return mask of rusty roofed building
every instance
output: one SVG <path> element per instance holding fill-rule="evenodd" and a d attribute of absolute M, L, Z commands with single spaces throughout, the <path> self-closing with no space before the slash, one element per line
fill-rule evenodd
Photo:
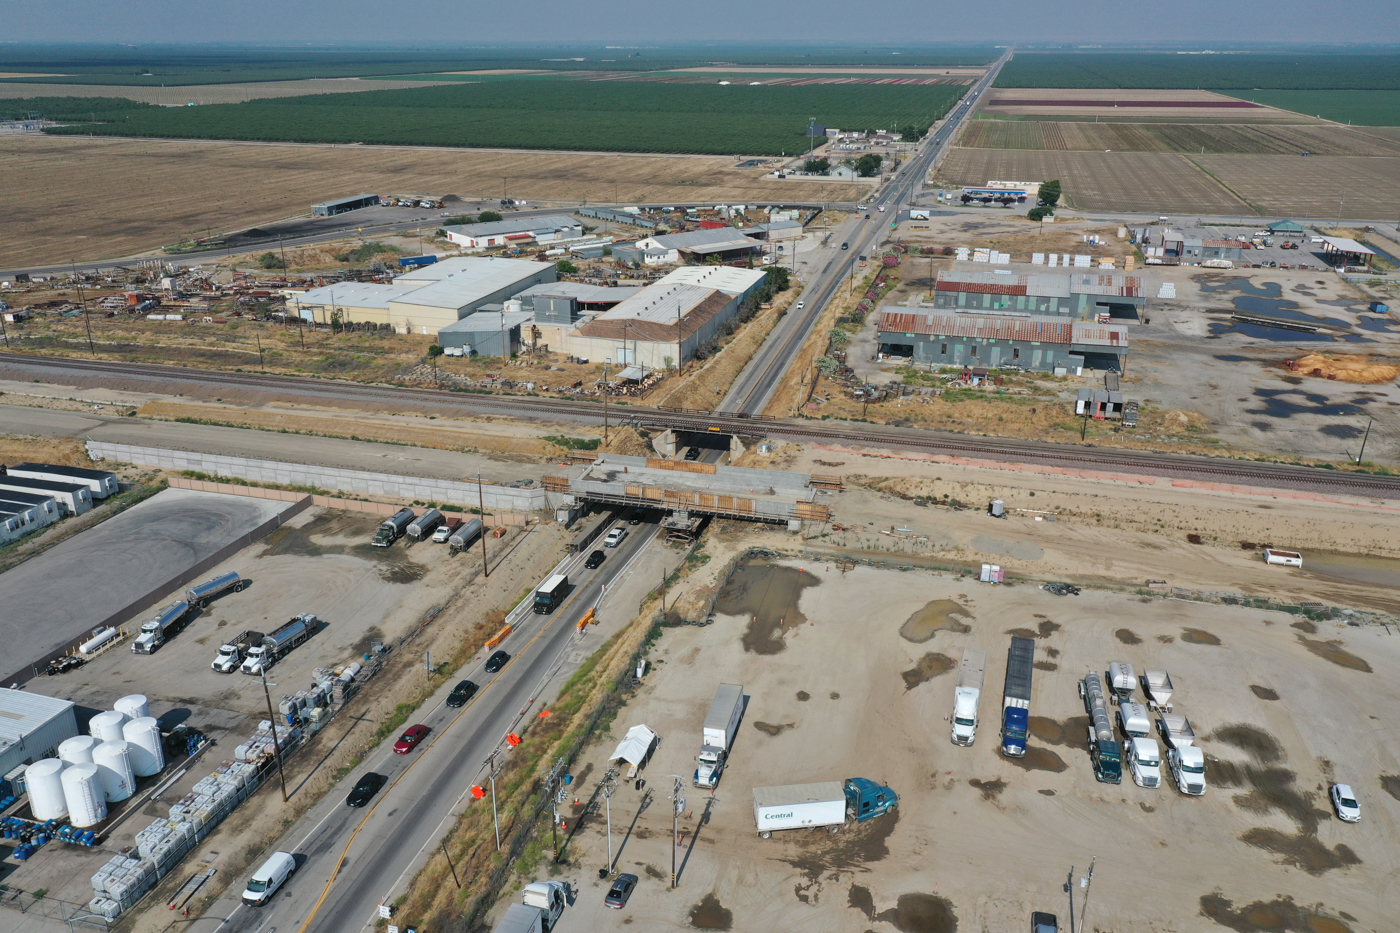
<path fill-rule="evenodd" d="M 1083 270 L 1062 274 L 1022 274 L 986 271 L 945 270 L 938 273 L 935 286 L 934 308 L 960 313 L 1056 316 L 1079 321 L 1097 320 L 1105 313 L 1111 318 L 1137 320 L 1146 300 L 1142 277 L 1092 270 Z"/>
<path fill-rule="evenodd" d="M 922 310 L 890 310 L 881 313 L 877 322 L 877 338 L 881 352 L 908 357 L 913 363 L 932 366 L 958 366 L 994 368 L 1015 368 L 1039 372 L 1077 372 L 1084 368 L 1122 371 L 1128 351 L 1127 326 L 1070 320 L 1065 317 L 1036 314 L 1015 316 L 957 313 Z"/>

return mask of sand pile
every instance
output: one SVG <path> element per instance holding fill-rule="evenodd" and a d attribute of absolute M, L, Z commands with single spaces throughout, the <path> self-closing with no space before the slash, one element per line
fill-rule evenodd
<path fill-rule="evenodd" d="M 605 449 L 608 452 L 621 455 L 646 457 L 657 456 L 648 443 L 630 426 L 614 431 L 609 438 L 609 443 Z"/>
<path fill-rule="evenodd" d="M 1340 355 L 1326 356 L 1319 354 L 1309 354 L 1293 361 L 1298 373 L 1350 383 L 1367 384 L 1379 384 L 1394 381 L 1400 374 L 1400 366 L 1359 355 Z"/>

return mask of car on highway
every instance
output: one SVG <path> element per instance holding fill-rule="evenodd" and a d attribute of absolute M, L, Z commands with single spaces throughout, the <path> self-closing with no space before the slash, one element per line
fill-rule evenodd
<path fill-rule="evenodd" d="M 696 447 L 689 447 L 684 456 L 684 460 L 689 461 L 694 461 L 698 460 L 702 452 L 700 448 Z"/>
<path fill-rule="evenodd" d="M 795 303 L 795 310 L 801 311 L 805 306 L 805 301 L 800 300 Z"/>
<path fill-rule="evenodd" d="M 368 772 L 358 781 L 346 799 L 347 806 L 354 808 L 364 807 L 381 787 L 384 781 L 383 776 L 373 772 Z"/>
<path fill-rule="evenodd" d="M 604 542 L 605 547 L 610 548 L 615 548 L 625 539 L 628 534 L 628 530 L 624 527 L 619 526 L 612 529 L 608 534 Z"/>
<path fill-rule="evenodd" d="M 632 874 L 624 873 L 618 875 L 605 898 L 604 902 L 605 906 L 617 909 L 623 908 L 627 903 L 638 882 L 637 876 Z"/>
<path fill-rule="evenodd" d="M 840 247 L 842 251 L 850 249 L 849 248 L 849 244 L 847 242 L 843 242 Z"/>
<path fill-rule="evenodd" d="M 503 650 L 498 650 L 489 657 L 484 668 L 487 673 L 494 673 L 500 671 L 509 661 L 511 657 L 508 653 Z"/>
<path fill-rule="evenodd" d="M 426 725 L 416 724 L 407 728 L 392 747 L 395 754 L 406 754 L 419 744 L 429 733 L 429 729 Z"/>
<path fill-rule="evenodd" d="M 635 526 L 640 524 L 645 519 L 645 510 L 641 508 L 636 508 L 631 513 L 628 521 L 629 525 Z"/>
<path fill-rule="evenodd" d="M 478 691 L 480 687 L 470 680 L 463 680 L 457 684 L 446 700 L 446 705 L 451 708 L 459 708 L 465 706 Z"/>
<path fill-rule="evenodd" d="M 280 851 L 272 854 L 251 876 L 241 897 L 242 901 L 250 906 L 259 906 L 267 902 L 296 869 L 295 857 L 289 853 Z"/>
<path fill-rule="evenodd" d="M 1359 822 L 1360 816 L 1359 806 L 1352 788 L 1345 784 L 1332 784 L 1329 793 L 1330 797 L 1339 819 L 1348 822 Z"/>
<path fill-rule="evenodd" d="M 584 565 L 586 569 L 594 569 L 601 565 L 606 558 L 606 552 L 600 549 L 591 552 L 586 560 Z"/>

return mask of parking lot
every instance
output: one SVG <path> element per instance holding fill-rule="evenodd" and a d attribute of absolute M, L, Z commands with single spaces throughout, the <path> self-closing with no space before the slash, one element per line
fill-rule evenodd
<path fill-rule="evenodd" d="M 1396 726 L 1382 717 L 1400 691 L 1382 675 L 1400 654 L 1400 641 L 1384 629 L 1307 621 L 1282 613 L 1109 592 L 1060 598 L 1028 585 L 991 587 L 948 574 L 787 562 L 743 570 L 721 594 L 713 626 L 668 631 L 639 693 L 584 760 L 578 794 L 585 805 L 618 737 L 643 722 L 663 739 L 643 773 L 651 802 L 627 783 L 610 800 L 616 868 L 641 880 L 625 910 L 605 910 L 597 868 L 607 863 L 603 813 L 587 816 L 568 856 L 582 893 L 559 930 L 656 928 L 950 931 L 1022 929 L 1033 909 L 1055 912 L 1066 930 L 1070 908 L 1061 884 L 1098 856 L 1086 926 L 1102 930 L 1354 931 L 1387 929 L 1400 899 L 1389 881 L 1400 866 L 1392 841 L 1400 813 Z M 1206 755 L 1208 790 L 1203 798 L 1182 796 L 1166 774 L 1161 788 L 1096 783 L 1086 749 L 1087 720 L 1076 682 L 1114 660 L 1171 671 L 1176 712 L 1188 715 Z M 901 795 L 896 812 L 835 835 L 798 831 L 757 839 L 752 808 L 752 787 L 867 776 Z M 702 719 L 719 682 L 743 683 L 748 700 L 728 768 L 714 794 L 690 786 Z M 1024 759 L 1004 759 L 997 750 L 1001 691 L 1011 633 L 1036 639 L 1030 749 Z M 977 739 L 969 749 L 948 740 L 955 668 L 965 646 L 989 653 Z M 685 776 L 679 890 L 671 894 L 671 774 Z M 1360 824 L 1344 824 L 1330 813 L 1326 789 L 1333 780 L 1353 784 L 1363 809 Z"/>

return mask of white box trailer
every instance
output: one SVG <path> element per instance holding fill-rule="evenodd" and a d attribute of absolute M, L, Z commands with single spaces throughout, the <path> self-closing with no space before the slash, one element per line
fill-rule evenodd
<path fill-rule="evenodd" d="M 842 781 L 829 781 L 812 783 L 753 788 L 756 825 L 761 833 L 790 829 L 838 826 L 844 822 L 846 815 L 846 797 Z"/>
<path fill-rule="evenodd" d="M 80 483 L 88 486 L 94 499 L 104 499 L 119 492 L 119 483 L 115 472 L 70 466 L 25 462 L 8 467 L 9 475 L 69 483 Z"/>
<path fill-rule="evenodd" d="M 53 496 L 68 515 L 81 515 L 92 508 L 92 494 L 90 488 L 85 484 L 44 480 L 12 475 L 0 475 L 0 489 Z"/>
<path fill-rule="evenodd" d="M 1302 568 L 1302 556 L 1300 552 L 1266 548 L 1263 553 L 1267 564 L 1288 566 Z"/>

